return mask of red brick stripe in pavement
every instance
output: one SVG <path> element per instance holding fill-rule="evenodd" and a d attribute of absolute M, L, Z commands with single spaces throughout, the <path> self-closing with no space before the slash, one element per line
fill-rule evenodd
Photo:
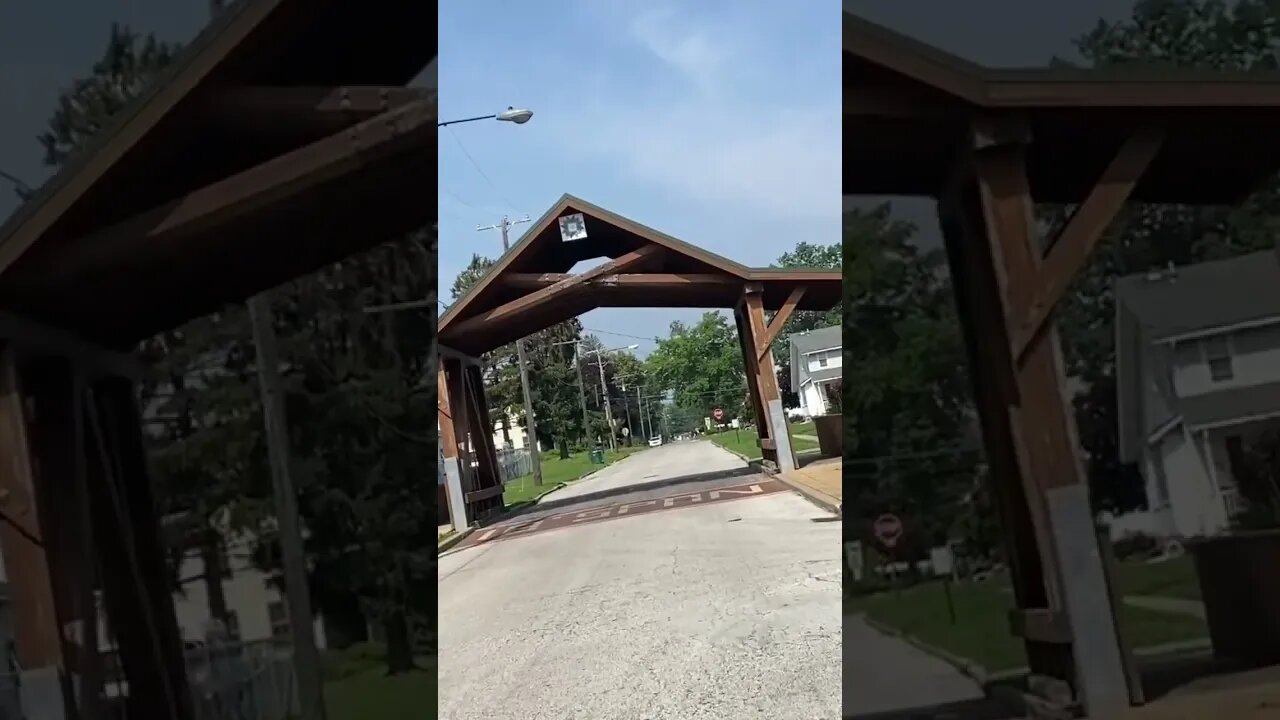
<path fill-rule="evenodd" d="M 704 505 L 770 494 L 791 489 L 787 485 L 775 479 L 762 478 L 751 483 L 678 494 L 663 497 L 555 514 L 527 520 L 517 519 L 478 529 L 455 547 L 462 548 L 567 527 L 623 518 L 652 512 Z"/>

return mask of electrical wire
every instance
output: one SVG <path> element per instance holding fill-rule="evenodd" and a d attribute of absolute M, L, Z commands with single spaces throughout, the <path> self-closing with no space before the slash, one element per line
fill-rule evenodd
<path fill-rule="evenodd" d="M 597 333 L 642 340 L 653 342 L 658 342 L 660 338 L 652 337 L 647 337 L 615 332 L 583 327 L 582 330 Z"/>
<path fill-rule="evenodd" d="M 483 170 L 471 155 L 455 132 L 452 127 L 446 127 L 448 131 L 472 165 L 477 171 L 486 181 L 498 197 L 517 213 L 522 212 L 515 205 L 505 198 L 491 179 Z"/>

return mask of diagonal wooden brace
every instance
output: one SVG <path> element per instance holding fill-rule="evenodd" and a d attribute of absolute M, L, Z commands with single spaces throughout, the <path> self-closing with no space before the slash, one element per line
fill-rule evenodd
<path fill-rule="evenodd" d="M 581 290 L 592 280 L 606 276 L 619 274 L 657 259 L 663 250 L 660 245 L 648 245 L 585 272 L 570 276 L 553 284 L 457 323 L 453 328 L 456 333 L 464 333 L 497 321 L 508 319 L 517 313 L 528 310 L 564 296 L 568 293 Z"/>
<path fill-rule="evenodd" d="M 757 340 L 758 345 L 756 349 L 758 358 L 763 358 L 765 354 L 769 352 L 772 344 L 794 312 L 805 291 L 805 286 L 799 286 L 792 290 L 787 299 L 766 328 L 762 337 Z"/>
<path fill-rule="evenodd" d="M 1156 130 L 1141 130 L 1132 135 L 1121 147 L 1088 196 L 1077 208 L 1066 225 L 1050 245 L 1049 251 L 1039 267 L 1035 291 L 1024 315 L 1008 329 L 1013 343 L 1012 351 L 1015 361 L 1021 363 L 1034 340 L 1040 335 L 1057 305 L 1065 295 L 1074 279 L 1085 267 L 1091 254 L 1107 228 L 1121 210 L 1158 151 L 1163 141 L 1163 133 Z"/>

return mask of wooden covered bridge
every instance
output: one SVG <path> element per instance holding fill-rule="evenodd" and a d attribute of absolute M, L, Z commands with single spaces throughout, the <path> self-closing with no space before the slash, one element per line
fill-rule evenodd
<path fill-rule="evenodd" d="M 144 450 L 134 382 L 141 370 L 130 354 L 139 340 L 435 222 L 436 103 L 434 91 L 407 85 L 435 60 L 435 4 L 387 0 L 245 0 L 231 5 L 180 54 L 171 70 L 0 227 L 0 514 L 0 544 L 9 581 L 19 663 L 30 673 L 45 669 L 61 687 L 69 718 L 105 718 L 95 592 L 105 603 L 127 687 L 129 717 L 189 720 L 193 709 Z"/>
<path fill-rule="evenodd" d="M 502 509 L 502 491 L 479 356 L 505 344 L 599 307 L 733 308 L 744 359 L 748 389 L 764 460 L 785 472 L 797 465 L 779 393 L 771 346 L 794 310 L 829 310 L 841 301 L 841 272 L 829 270 L 750 268 L 645 226 L 573 196 L 565 195 L 531 226 L 518 243 L 439 319 L 439 421 L 448 499 L 454 526 L 461 529 Z M 568 274 L 577 263 L 607 258 L 605 262 L 578 274 Z M 561 232 L 565 222 L 573 229 Z"/>
<path fill-rule="evenodd" d="M 1280 74 L 1213 72 L 1149 68 L 992 70 L 972 63 L 846 13 L 843 18 L 843 194 L 935 198 L 962 323 L 993 489 L 999 507 L 1017 604 L 1010 629 L 1023 637 L 1031 672 L 1067 681 L 1092 717 L 1111 717 L 1144 699 L 1137 669 L 1116 617 L 1095 528 L 1053 314 L 1109 225 L 1128 201 L 1203 205 L 1236 203 L 1280 170 Z M 1051 237 L 1043 237 L 1033 215 L 1037 202 L 1071 207 L 1069 222 Z"/>

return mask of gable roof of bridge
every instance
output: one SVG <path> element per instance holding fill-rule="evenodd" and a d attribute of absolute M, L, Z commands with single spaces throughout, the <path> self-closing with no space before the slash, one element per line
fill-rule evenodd
<path fill-rule="evenodd" d="M 749 283 L 760 284 L 766 309 L 779 309 L 795 288 L 805 287 L 797 308 L 827 310 L 840 301 L 841 274 L 839 270 L 791 268 L 751 268 L 566 193 L 544 213 L 496 263 L 439 318 L 439 342 L 460 351 L 479 354 L 598 307 L 680 307 L 733 308 Z M 581 213 L 586 221 L 586 239 L 562 241 L 559 218 Z M 567 274 L 580 262 L 609 257 L 609 262 L 576 275 Z M 504 312 L 539 293 L 543 294 L 527 307 Z M 551 297 L 556 282 L 575 289 Z"/>

